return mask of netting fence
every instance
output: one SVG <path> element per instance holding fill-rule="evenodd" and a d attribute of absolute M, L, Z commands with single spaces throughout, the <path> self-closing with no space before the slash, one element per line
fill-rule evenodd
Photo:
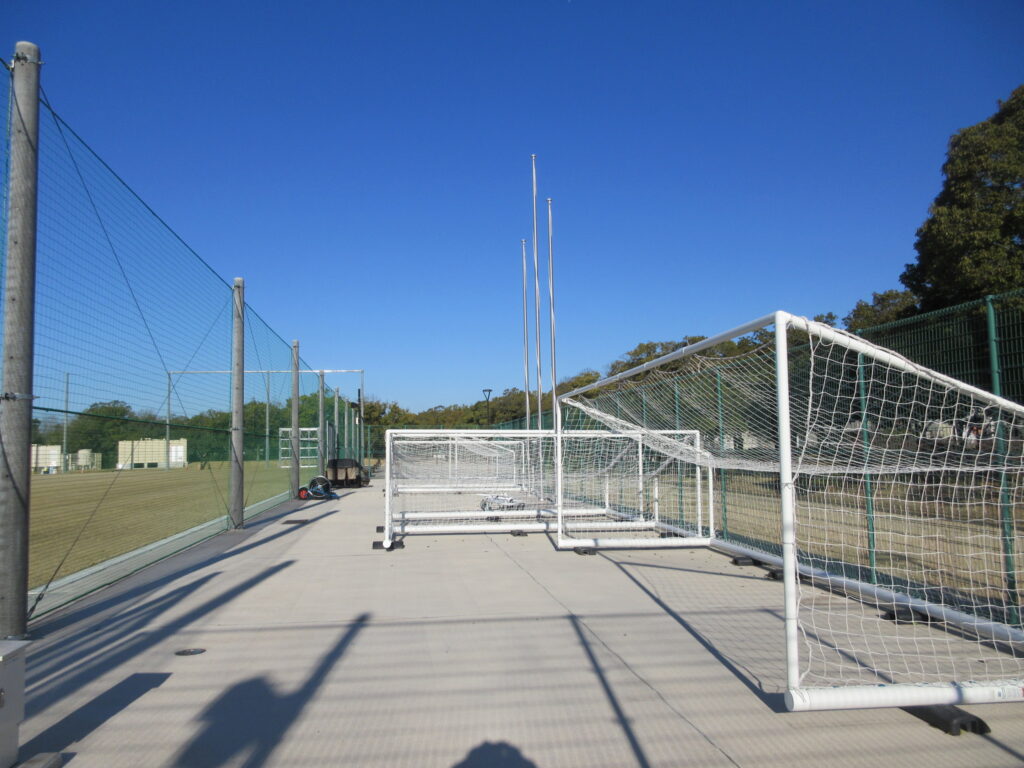
<path fill-rule="evenodd" d="M 1024 402 L 1024 289 L 985 298 L 863 330 L 859 335 L 872 342 L 894 350 L 918 363 L 1017 402 Z"/>
<path fill-rule="evenodd" d="M 43 98 L 40 108 L 36 309 L 30 505 L 29 604 L 35 616 L 227 527 L 231 446 L 232 287 L 186 244 L 74 131 Z M 290 465 L 282 459 L 280 428 L 290 426 L 292 348 L 248 305 L 245 309 L 246 370 L 279 372 L 244 375 L 244 507 L 249 517 L 288 497 Z M 301 426 L 317 427 L 318 376 L 304 372 L 300 378 Z M 2 153 L 2 210 L 7 216 L 10 114 L 7 110 Z M 1 103 L 10 105 L 10 81 L 4 77 Z"/>

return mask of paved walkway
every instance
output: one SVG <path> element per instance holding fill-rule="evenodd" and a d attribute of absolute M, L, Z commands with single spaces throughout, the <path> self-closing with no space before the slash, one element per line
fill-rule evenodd
<path fill-rule="evenodd" d="M 1015 766 L 1024 762 L 1024 708 L 1019 704 L 972 707 L 994 730 L 990 736 L 944 734 L 900 709 L 792 714 L 783 711 L 781 585 L 710 551 L 608 552 L 589 557 L 555 551 L 545 535 L 413 537 L 402 552 L 371 551 L 383 504 L 379 482 L 334 501 L 281 507 L 242 532 L 224 534 L 109 588 L 36 625 L 29 660 L 28 718 L 22 728 L 23 759 L 40 752 L 64 752 L 73 768 L 136 766 L 401 766 L 457 768 L 555 768 L 559 766 L 830 766 Z M 187 648 L 206 649 L 200 655 L 174 655 Z"/>

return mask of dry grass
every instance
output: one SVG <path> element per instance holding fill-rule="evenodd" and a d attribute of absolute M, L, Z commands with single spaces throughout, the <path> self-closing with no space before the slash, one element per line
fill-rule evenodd
<path fill-rule="evenodd" d="M 70 574 L 227 514 L 229 491 L 229 462 L 210 462 L 203 470 L 198 463 L 183 469 L 159 470 L 106 471 L 32 476 L 31 495 L 29 582 L 30 588 Z M 255 461 L 245 464 L 245 506 L 251 505 L 288 490 L 289 470 Z"/>

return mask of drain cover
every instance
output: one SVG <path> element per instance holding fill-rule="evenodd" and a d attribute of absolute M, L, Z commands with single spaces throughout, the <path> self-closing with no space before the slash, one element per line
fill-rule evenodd
<path fill-rule="evenodd" d="M 182 656 L 187 656 L 198 655 L 204 653 L 206 649 L 200 648 L 187 648 L 175 652 L 175 655 Z"/>

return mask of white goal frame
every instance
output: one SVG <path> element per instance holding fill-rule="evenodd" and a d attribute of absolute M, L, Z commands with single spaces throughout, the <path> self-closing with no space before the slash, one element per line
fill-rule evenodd
<path fill-rule="evenodd" d="M 566 440 L 606 440 L 610 438 L 625 438 L 635 441 L 639 459 L 636 479 L 640 498 L 644 497 L 647 481 L 644 471 L 645 436 L 689 437 L 694 454 L 700 454 L 700 430 L 671 430 L 625 430 L 621 431 L 593 430 L 560 431 L 556 433 L 558 468 L 556 501 L 557 534 L 556 543 L 557 549 L 598 548 L 632 549 L 706 547 L 711 543 L 711 537 L 701 535 L 706 516 L 708 530 L 714 531 L 714 497 L 713 470 L 703 471 L 700 465 L 695 465 L 697 501 L 696 507 L 697 523 L 694 529 L 681 528 L 660 518 L 660 484 L 657 475 L 651 478 L 652 510 L 650 516 L 616 509 L 611 505 L 607 476 L 605 480 L 604 506 L 585 510 L 566 510 L 564 445 Z M 575 534 L 589 532 L 606 534 L 622 531 L 657 534 L 649 537 L 581 536 Z M 582 514 L 604 517 L 606 521 L 580 522 L 569 519 Z"/>
<path fill-rule="evenodd" d="M 787 332 L 792 328 L 871 359 L 872 363 L 886 366 L 959 393 L 1012 414 L 1015 424 L 1024 423 L 1024 407 L 913 363 L 899 355 L 831 327 L 778 311 L 621 373 L 558 396 L 558 408 L 575 405 L 571 398 L 618 382 L 747 335 L 774 327 L 779 504 L 779 535 L 782 557 L 714 537 L 709 542 L 712 548 L 782 568 L 786 671 L 786 706 L 790 711 L 990 703 L 1024 700 L 1024 678 L 977 682 L 966 680 L 944 683 L 867 685 L 805 686 L 801 681 L 799 595 L 801 580 L 854 600 L 881 607 L 905 609 L 954 626 L 973 637 L 1012 647 L 1015 659 L 1024 654 L 1024 632 L 1018 627 L 974 616 L 942 605 L 798 562 L 793 443 L 790 407 L 790 376 Z M 636 428 L 623 422 L 623 429 Z"/>
<path fill-rule="evenodd" d="M 466 482 L 451 475 L 458 470 L 458 452 L 450 453 L 447 476 L 451 482 L 416 483 L 404 484 L 393 473 L 396 442 L 406 445 L 452 445 L 462 437 L 464 447 L 494 437 L 502 442 L 489 444 L 502 451 L 507 444 L 526 446 L 542 441 L 550 446 L 553 465 L 557 451 L 556 431 L 552 430 L 399 429 L 385 431 L 385 511 L 383 547 L 389 550 L 397 537 L 420 534 L 556 532 L 560 548 L 623 546 L 672 547 L 707 546 L 711 540 L 660 519 L 655 478 L 654 514 L 651 519 L 640 519 L 612 508 L 606 497 L 604 507 L 577 508 L 566 514 L 560 461 L 552 479 L 554 492 L 527 488 L 530 476 L 526 467 L 511 480 L 487 482 L 478 477 Z M 396 509 L 398 496 L 463 495 L 469 498 L 491 494 L 510 493 L 528 491 L 546 502 L 535 509 L 515 509 L 497 510 L 477 508 L 475 504 L 466 504 L 457 510 L 435 511 L 409 511 Z M 638 430 L 615 432 L 595 429 L 560 432 L 562 438 L 592 440 L 614 438 L 634 441 L 642 456 L 644 432 Z M 698 484 L 697 514 L 699 531 L 706 515 L 709 528 L 713 529 L 713 483 L 710 471 L 706 476 L 707 486 Z M 668 538 L 622 539 L 569 536 L 576 532 L 617 530 L 664 532 Z M 657 434 L 688 436 L 698 449 L 700 436 L 697 430 L 659 430 Z M 642 487 L 644 483 L 641 460 L 636 481 Z M 697 478 L 703 477 L 698 467 Z M 569 518 L 590 518 L 580 521 Z"/>
<path fill-rule="evenodd" d="M 386 435 L 384 548 L 391 548 L 396 538 L 416 533 L 556 531 L 558 547 L 706 547 L 747 557 L 781 571 L 787 708 L 792 711 L 1024 701 L 1024 631 L 1015 612 L 974 611 L 973 604 L 945 599 L 946 581 L 926 584 L 939 592 L 924 592 L 896 579 L 887 588 L 867 581 L 864 573 L 846 568 L 863 556 L 820 557 L 807 533 L 827 537 L 820 542 L 848 546 L 843 524 L 813 519 L 807 476 L 843 479 L 870 476 L 877 471 L 912 485 L 914 472 L 962 471 L 962 465 L 927 458 L 928 453 L 899 454 L 894 465 L 876 465 L 849 452 L 848 442 L 829 459 L 825 448 L 850 437 L 837 436 L 830 420 L 810 419 L 810 401 L 798 400 L 803 431 L 794 429 L 791 403 L 795 392 L 800 398 L 811 397 L 817 387 L 848 386 L 851 354 L 857 382 L 861 382 L 862 359 L 881 372 L 877 380 L 884 402 L 897 405 L 915 402 L 913 391 L 905 402 L 900 383 L 905 378 L 922 391 L 926 408 L 928 392 L 946 393 L 973 405 L 996 410 L 999 422 L 1024 439 L 1024 407 L 924 367 L 843 331 L 779 311 L 686 347 L 624 372 L 558 396 L 554 430 L 389 430 Z M 765 417 L 754 436 L 771 435 L 767 443 L 751 446 L 761 458 L 725 454 L 732 449 L 721 434 L 719 447 L 706 445 L 702 449 L 698 431 L 695 443 L 669 442 L 646 418 L 623 419 L 573 399 L 595 388 L 609 394 L 612 385 L 709 350 L 703 360 L 739 359 L 715 357 L 713 348 L 760 331 L 755 362 L 758 367 L 745 379 L 755 400 L 749 404 Z M 393 441 L 401 434 L 403 439 L 502 438 L 528 445 L 530 441 L 544 441 L 544 451 L 533 455 L 541 477 L 531 494 L 531 510 L 502 508 L 498 512 L 462 508 L 443 511 L 445 502 L 422 514 L 413 510 L 394 515 Z M 582 473 L 562 456 L 568 440 L 615 438 L 637 441 L 641 513 L 613 509 L 608 500 L 587 510 L 585 499 L 599 496 L 587 485 L 600 472 L 589 468 Z M 653 484 L 654 515 L 644 508 L 644 446 L 702 470 L 697 487 L 705 489 L 696 530 L 675 529 L 657 514 L 658 484 Z M 758 499 L 769 531 L 750 547 L 717 530 L 713 516 L 716 474 L 748 472 L 771 481 Z M 827 669 L 806 676 L 801 652 L 842 654 L 863 640 L 879 645 L 882 663 L 852 659 L 867 675 Z M 808 347 L 809 364 L 793 370 L 826 383 L 799 380 L 791 389 L 790 331 L 814 342 Z M 398 489 L 398 493 L 497 493 L 503 489 L 487 482 Z M 955 629 L 898 627 L 898 621 L 883 625 L 876 614 L 899 609 Z M 1021 455 L 1003 452 L 999 463 L 973 466 L 969 472 L 1011 473 L 1018 484 L 1023 471 Z M 560 417 L 563 408 L 579 408 L 593 419 L 598 429 L 562 430 Z M 987 480 L 967 480 L 950 504 L 980 504 L 971 494 L 984 495 Z M 807 456 L 797 455 L 801 500 L 798 504 L 794 451 L 808 452 L 811 422 L 833 430 L 815 435 L 816 447 Z M 990 654 L 983 672 L 960 664 L 964 643 L 969 653 Z M 1008 527 L 1010 554 L 1024 550 L 1013 524 L 1017 502 L 1011 502 Z M 904 651 L 905 632 L 942 633 L 929 636 L 934 652 L 910 642 Z M 906 539 L 914 536 L 912 509 L 894 509 Z M 968 580 L 976 573 L 970 559 L 983 550 L 968 550 L 949 567 L 965 569 Z M 898 671 L 896 664 L 911 661 L 914 672 L 899 681 L 871 684 L 867 680 L 887 679 Z M 845 502 L 830 495 L 835 493 L 826 482 L 821 504 L 841 511 Z M 828 640 L 812 636 L 819 627 L 853 645 L 828 647 Z M 886 552 L 897 555 L 910 551 L 907 543 L 890 544 Z M 616 530 L 644 530 L 652 536 L 614 536 Z M 807 539 L 809 550 L 799 551 L 801 514 L 808 520 L 800 535 Z M 937 675 L 925 668 L 934 661 L 944 666 Z M 890 375 L 898 379 L 889 400 Z M 940 537 L 942 529 L 929 529 L 928 537 Z M 704 363 L 696 358 L 691 363 L 697 372 Z M 862 430 L 872 429 L 864 414 Z M 582 488 L 580 500 L 569 494 Z M 574 485 L 579 477 L 587 483 Z"/>

